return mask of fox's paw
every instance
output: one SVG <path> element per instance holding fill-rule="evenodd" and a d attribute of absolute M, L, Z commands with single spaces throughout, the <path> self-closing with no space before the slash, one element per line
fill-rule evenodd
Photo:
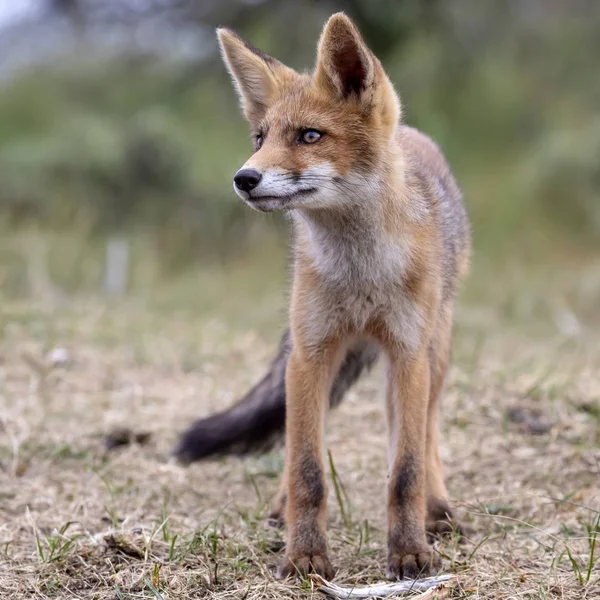
<path fill-rule="evenodd" d="M 286 495 L 280 495 L 275 501 L 272 506 L 269 515 L 268 513 L 267 521 L 270 526 L 278 528 L 282 528 L 285 524 L 285 517 Z"/>
<path fill-rule="evenodd" d="M 267 518 L 267 524 L 272 527 L 279 529 L 283 528 L 285 525 L 285 520 L 279 511 L 271 511 Z"/>
<path fill-rule="evenodd" d="M 327 555 L 325 554 L 312 554 L 308 555 L 291 557 L 286 554 L 279 566 L 277 572 L 277 578 L 281 580 L 291 576 L 297 575 L 303 577 L 311 573 L 315 573 L 330 581 L 334 577 L 335 571 Z"/>
<path fill-rule="evenodd" d="M 456 534 L 462 538 L 465 534 L 464 529 L 458 521 L 454 517 L 451 509 L 445 500 L 434 499 L 428 501 L 428 508 L 426 522 L 427 539 L 431 544 L 437 539 L 443 537 L 450 537 Z"/>
<path fill-rule="evenodd" d="M 399 552 L 389 553 L 388 558 L 386 575 L 389 580 L 397 580 L 405 578 L 410 579 L 415 579 L 419 577 L 426 577 L 435 574 L 441 565 L 440 559 L 428 548 L 418 551 L 401 553 Z"/>
<path fill-rule="evenodd" d="M 464 529 L 460 523 L 453 519 L 443 518 L 445 519 L 432 520 L 428 520 L 426 524 L 427 538 L 431 544 L 440 538 L 451 538 L 455 535 L 463 540 L 465 533 Z"/>

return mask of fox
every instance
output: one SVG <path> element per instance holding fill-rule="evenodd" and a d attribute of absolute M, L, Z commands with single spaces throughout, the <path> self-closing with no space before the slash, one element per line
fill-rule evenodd
<path fill-rule="evenodd" d="M 379 59 L 369 49 L 354 22 L 342 12 L 329 17 L 318 40 L 315 70 L 301 74 L 253 46 L 229 28 L 216 30 L 222 56 L 238 94 L 243 114 L 251 127 L 252 155 L 233 177 L 234 192 L 251 208 L 262 213 L 282 211 L 291 219 L 293 260 L 289 326 L 269 372 L 241 402 L 224 412 L 194 423 L 175 453 L 186 463 L 220 452 L 247 451 L 285 431 L 285 457 L 283 473 L 271 517 L 284 521 L 288 531 L 285 551 L 277 570 L 278 578 L 316 573 L 330 580 L 334 575 L 326 538 L 325 424 L 328 407 L 338 405 L 349 387 L 383 355 L 386 362 L 385 414 L 388 432 L 387 519 L 387 577 L 392 580 L 430 575 L 442 565 L 428 542 L 428 534 L 446 534 L 453 520 L 439 452 L 438 411 L 449 364 L 454 303 L 459 284 L 470 269 L 471 229 L 462 194 L 440 149 L 428 136 L 402 122 L 402 104 Z"/>

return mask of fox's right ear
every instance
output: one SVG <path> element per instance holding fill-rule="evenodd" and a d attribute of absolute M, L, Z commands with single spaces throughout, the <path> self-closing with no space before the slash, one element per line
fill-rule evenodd
<path fill-rule="evenodd" d="M 245 117 L 250 121 L 260 120 L 272 102 L 282 79 L 287 75 L 293 74 L 293 71 L 275 59 L 256 49 L 230 29 L 218 28 L 217 33 L 223 59 L 231 75 L 239 96 Z"/>

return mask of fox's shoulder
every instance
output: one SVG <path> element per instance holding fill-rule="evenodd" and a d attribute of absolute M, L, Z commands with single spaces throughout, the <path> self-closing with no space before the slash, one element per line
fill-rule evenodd
<path fill-rule="evenodd" d="M 417 191 L 424 195 L 431 205 L 446 201 L 455 204 L 462 205 L 462 195 L 448 163 L 441 149 L 429 136 L 410 126 L 400 125 L 397 132 L 397 138 L 407 173 L 407 179 L 410 185 L 417 187 Z"/>
<path fill-rule="evenodd" d="M 469 220 L 460 189 L 452 173 L 449 165 L 441 149 L 429 136 L 410 126 L 400 125 L 397 132 L 397 139 L 409 170 L 408 180 L 417 194 L 425 200 L 432 210 L 444 250 L 443 257 L 446 286 L 450 292 L 454 288 L 456 277 L 465 273 L 469 262 L 471 241 Z"/>
<path fill-rule="evenodd" d="M 397 138 L 402 150 L 403 154 L 407 159 L 411 169 L 418 177 L 440 181 L 449 188 L 447 191 L 461 195 L 446 159 L 440 147 L 427 135 L 415 128 L 402 124 L 398 126 Z"/>

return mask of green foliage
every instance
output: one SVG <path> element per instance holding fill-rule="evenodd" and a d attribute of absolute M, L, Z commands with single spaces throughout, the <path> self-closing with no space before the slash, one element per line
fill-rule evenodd
<path fill-rule="evenodd" d="M 226 87 L 206 78 L 201 80 L 179 67 L 133 62 L 129 64 L 91 64 L 86 68 L 61 69 L 52 73 L 28 72 L 0 92 L 0 174 L 3 184 L 0 194 L 0 207 L 13 225 L 40 223 L 45 228 L 59 230 L 78 228 L 93 234 L 148 227 L 154 232 L 162 253 L 168 249 L 175 258 L 214 251 L 213 243 L 219 239 L 221 250 L 240 233 L 247 213 L 231 191 L 229 180 L 235 164 L 242 162 L 243 150 L 239 147 L 244 125 L 230 118 L 238 110 Z"/>
<path fill-rule="evenodd" d="M 346 9 L 355 17 L 401 93 L 407 121 L 432 135 L 442 145 L 461 183 L 473 219 L 477 252 L 487 257 L 502 257 L 511 249 L 530 257 L 562 244 L 586 248 L 600 241 L 600 122 L 597 114 L 600 86 L 595 58 L 600 52 L 598 9 L 582 0 L 580 13 L 538 9 L 533 17 L 521 6 L 514 14 L 498 4 L 478 7 L 465 0 L 391 3 L 353 0 Z M 142 230 L 151 237 L 165 267 L 171 270 L 199 256 L 212 257 L 241 252 L 251 238 L 248 233 L 265 231 L 273 224 L 249 212 L 231 191 L 231 175 L 247 158 L 249 146 L 235 96 L 222 66 L 217 60 L 194 64 L 148 56 L 122 56 L 117 59 L 93 58 L 90 53 L 19 74 L 0 85 L 0 205 L 6 227 L 33 225 L 57 232 L 77 230 L 83 236 Z M 264 10 L 245 10 L 242 31 L 271 52 L 286 57 L 312 55 L 318 32 L 313 23 L 322 19 L 322 10 L 309 3 L 294 4 L 274 3 L 267 19 Z M 289 14 L 302 13 L 305 34 L 290 37 L 284 28 L 271 25 Z"/>

